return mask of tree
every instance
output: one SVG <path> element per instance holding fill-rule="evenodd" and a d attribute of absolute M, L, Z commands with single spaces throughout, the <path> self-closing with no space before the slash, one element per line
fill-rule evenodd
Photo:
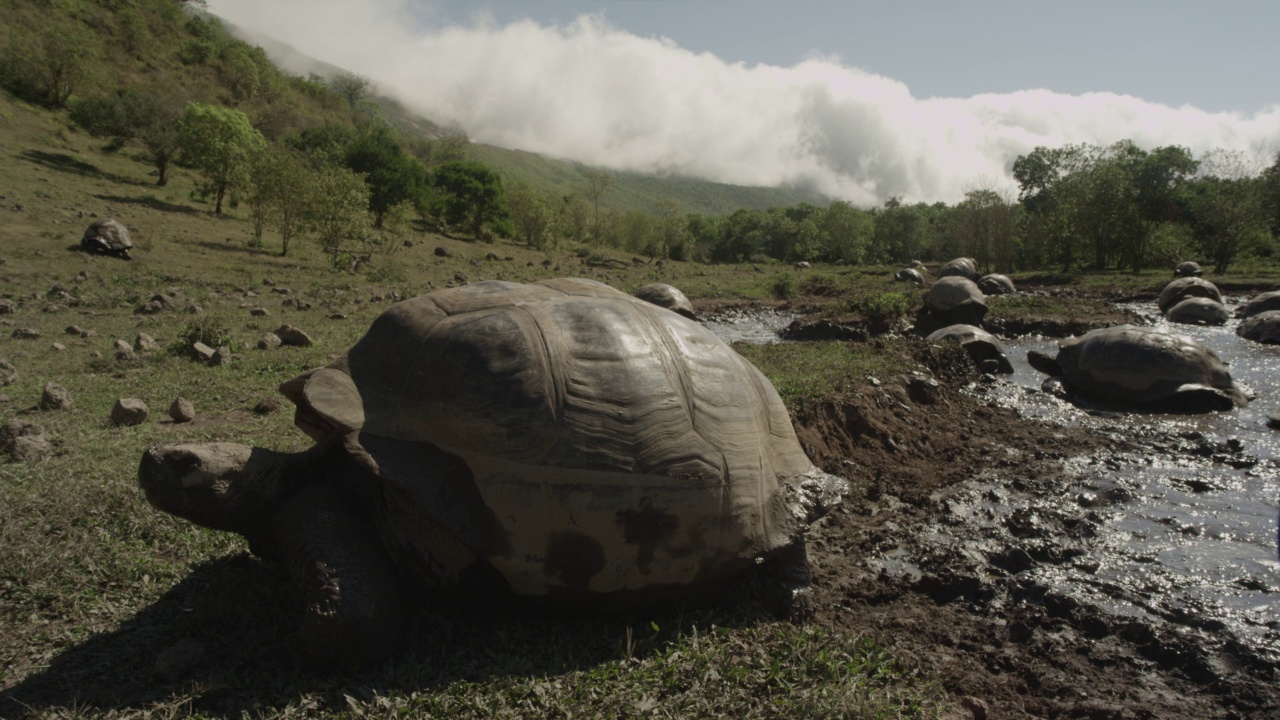
<path fill-rule="evenodd" d="M 830 262 L 840 262 L 854 264 L 863 262 L 874 235 L 874 220 L 869 213 L 843 201 L 836 201 L 829 206 L 819 222 L 824 259 Z"/>
<path fill-rule="evenodd" d="M 508 211 L 517 235 L 521 239 L 531 248 L 542 249 L 550 243 L 555 220 L 555 213 L 550 201 L 526 182 L 518 181 L 510 184 L 506 191 L 506 195 Z"/>
<path fill-rule="evenodd" d="M 688 239 L 688 222 L 677 199 L 664 198 L 659 201 L 657 220 L 653 228 L 653 235 L 658 255 L 665 258 L 684 260 L 688 255 L 685 245 Z"/>
<path fill-rule="evenodd" d="M 35 44 L 27 57 L 28 71 L 41 93 L 41 102 L 49 107 L 57 109 L 65 108 L 76 87 L 88 77 L 94 66 L 99 44 L 98 38 L 77 22 L 64 22 L 47 27 L 36 39 Z"/>
<path fill-rule="evenodd" d="M 598 246 L 601 241 L 600 210 L 599 204 L 600 198 L 613 186 L 613 178 L 605 173 L 593 171 L 584 171 L 583 176 L 587 181 L 587 185 L 583 192 L 586 198 L 592 202 L 594 210 L 594 219 L 593 240 Z"/>
<path fill-rule="evenodd" d="M 265 141 L 243 113 L 232 109 L 190 102 L 178 122 L 178 142 L 183 158 L 203 175 L 211 191 L 216 194 L 215 213 L 221 214 L 223 199 L 229 189 L 242 186 L 248 181 L 249 160 L 251 155 L 265 147 Z"/>
<path fill-rule="evenodd" d="M 273 224 L 281 236 L 281 256 L 287 256 L 292 239 L 306 230 L 311 205 L 319 201 L 315 187 L 317 174 L 308 165 L 304 157 L 296 151 L 280 147 L 271 147 L 255 156 L 251 166 L 252 189 L 250 200 L 255 239 L 261 240 L 263 228 L 268 224 Z"/>
<path fill-rule="evenodd" d="M 70 118 L 95 137 L 111 138 L 117 146 L 135 138 L 146 147 L 158 176 L 156 185 L 166 186 L 168 167 L 179 146 L 177 122 L 181 114 L 178 102 L 170 96 L 148 91 L 120 90 L 113 95 L 82 100 L 72 104 Z"/>
<path fill-rule="evenodd" d="M 308 219 L 307 226 L 329 258 L 335 269 L 350 269 L 367 260 L 371 252 L 372 229 L 369 219 L 369 191 L 362 177 L 349 169 L 329 166 L 320 169 L 315 173 L 311 201 L 307 206 Z"/>
<path fill-rule="evenodd" d="M 358 109 L 363 102 L 371 98 L 373 87 L 372 80 L 365 76 L 348 72 L 339 74 L 331 79 L 330 84 L 331 89 L 347 103 L 348 107 L 354 111 Z"/>
<path fill-rule="evenodd" d="M 417 202 L 424 191 L 431 183 L 430 174 L 420 162 L 405 152 L 389 127 L 382 125 L 376 125 L 357 136 L 346 146 L 344 160 L 346 167 L 363 175 L 369 188 L 370 210 L 375 214 L 375 225 L 381 228 L 385 213 L 393 206 L 405 202 Z"/>
<path fill-rule="evenodd" d="M 507 217 L 501 180 L 497 174 L 485 165 L 474 161 L 447 163 L 436 169 L 433 183 L 444 195 L 444 219 L 451 224 L 467 224 L 474 238 L 481 238 L 485 224 Z"/>
<path fill-rule="evenodd" d="M 952 230 L 958 241 L 958 253 L 973 258 L 984 272 L 991 272 L 993 267 L 1006 272 L 1012 270 L 1015 229 L 1015 205 L 992 188 L 981 188 L 967 192 L 964 200 L 954 208 Z"/>
<path fill-rule="evenodd" d="M 1190 186 L 1189 203 L 1194 235 L 1202 250 L 1214 263 L 1214 274 L 1225 273 L 1241 251 L 1251 243 L 1262 243 L 1267 239 L 1268 231 L 1264 180 L 1260 178 L 1258 164 L 1242 153 L 1235 151 L 1218 151 L 1207 154 L 1201 161 L 1201 174 Z"/>

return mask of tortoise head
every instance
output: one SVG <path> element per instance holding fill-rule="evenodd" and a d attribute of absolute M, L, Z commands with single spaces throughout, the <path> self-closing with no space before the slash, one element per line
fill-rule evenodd
<path fill-rule="evenodd" d="M 234 443 L 197 444 L 153 446 L 144 453 L 139 469 L 139 482 L 151 504 L 159 509 L 209 528 L 231 531 L 247 536 L 262 532 L 281 498 L 292 484 L 287 481 L 288 455 Z"/>

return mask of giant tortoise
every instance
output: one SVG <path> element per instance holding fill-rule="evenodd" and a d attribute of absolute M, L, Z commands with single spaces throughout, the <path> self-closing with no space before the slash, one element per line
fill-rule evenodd
<path fill-rule="evenodd" d="M 996 273 L 992 273 L 982 276 L 977 282 L 980 289 L 985 295 L 1000 295 L 1011 294 L 1016 292 L 1015 285 L 1009 277 L 1005 275 Z"/>
<path fill-rule="evenodd" d="M 1166 311 L 1166 319 L 1170 322 L 1184 324 L 1207 325 L 1217 326 L 1225 324 L 1231 315 L 1222 303 L 1207 297 L 1186 297 L 1171 307 Z"/>
<path fill-rule="evenodd" d="M 651 283 L 640 288 L 633 294 L 636 297 L 684 316 L 692 320 L 698 320 L 691 302 L 683 292 L 674 286 L 664 283 Z"/>
<path fill-rule="evenodd" d="M 1174 269 L 1174 273 L 1175 277 L 1198 277 L 1202 275 L 1203 271 L 1201 267 L 1198 263 L 1191 261 L 1178 262 Z"/>
<path fill-rule="evenodd" d="M 81 248 L 86 252 L 116 256 L 128 260 L 133 246 L 128 230 L 124 225 L 113 219 L 108 218 L 93 222 L 86 230 L 81 241 Z"/>
<path fill-rule="evenodd" d="M 983 372 L 992 373 L 1011 374 L 1015 371 L 1005 353 L 1003 346 L 995 336 L 976 326 L 964 324 L 958 324 L 945 327 L 928 334 L 926 341 L 935 343 L 955 342 L 961 345 L 977 367 Z"/>
<path fill-rule="evenodd" d="M 840 499 L 845 482 L 816 468 L 799 444 L 786 409 L 767 378 L 719 338 L 697 323 L 589 279 L 557 279 L 527 285 L 489 280 L 399 302 L 382 313 L 358 342 L 331 363 L 283 383 L 279 390 L 296 404 L 295 423 L 317 443 L 295 455 L 228 443 L 156 446 L 144 452 L 138 477 L 152 505 L 207 527 L 241 533 L 256 553 L 280 561 L 306 596 L 304 619 L 296 638 L 304 660 L 315 666 L 352 665 L 383 657 L 394 649 L 406 611 L 440 597 L 512 597 L 555 608 L 650 613 L 658 603 L 711 600 L 750 586 L 780 615 L 795 611 L 809 579 L 802 533 L 804 525 Z"/>
<path fill-rule="evenodd" d="M 1240 322 L 1236 329 L 1236 334 L 1242 338 L 1265 344 L 1280 344 L 1280 310 L 1269 310 L 1251 316 Z"/>
<path fill-rule="evenodd" d="M 1169 282 L 1161 292 L 1157 300 L 1157 306 L 1162 313 L 1166 312 L 1175 305 L 1188 297 L 1201 297 L 1208 298 L 1220 303 L 1224 300 L 1216 285 L 1211 282 L 1193 276 L 1179 278 Z"/>
<path fill-rule="evenodd" d="M 1255 296 L 1238 308 L 1236 313 L 1238 317 L 1244 318 L 1248 318 L 1261 313 L 1274 310 L 1280 310 L 1280 290 L 1261 293 Z"/>
<path fill-rule="evenodd" d="M 1090 331 L 1081 336 L 1060 341 L 1056 357 L 1034 350 L 1028 352 L 1028 361 L 1035 368 L 1061 380 L 1070 392 L 1092 402 L 1115 406 L 1158 411 L 1191 413 L 1230 409 L 1247 405 L 1249 396 L 1232 380 L 1225 364 L 1210 348 L 1193 339 L 1146 327 L 1122 325 Z"/>
<path fill-rule="evenodd" d="M 970 280 L 976 283 L 980 278 L 977 268 L 977 263 L 973 258 L 961 257 L 952 260 L 946 263 L 938 270 L 937 275 L 939 277 L 959 276 Z"/>
<path fill-rule="evenodd" d="M 988 310 L 983 294 L 974 281 L 955 275 L 939 278 L 924 295 L 921 310 L 918 314 L 916 324 L 917 332 L 926 335 L 936 330 L 950 325 L 961 324 L 980 326 Z"/>

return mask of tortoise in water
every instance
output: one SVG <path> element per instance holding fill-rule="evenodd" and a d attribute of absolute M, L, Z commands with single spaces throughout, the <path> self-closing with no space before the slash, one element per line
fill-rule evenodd
<path fill-rule="evenodd" d="M 977 268 L 976 261 L 972 258 L 963 257 L 956 258 L 946 263 L 938 270 L 937 275 L 939 277 L 959 276 L 970 280 L 976 283 L 980 278 Z"/>
<path fill-rule="evenodd" d="M 986 295 L 998 295 L 1011 294 L 1017 291 L 1014 284 L 1010 278 L 1002 274 L 993 273 L 981 277 L 978 281 L 978 285 L 981 291 Z"/>
<path fill-rule="evenodd" d="M 205 526 L 243 534 L 255 552 L 280 561 L 307 597 L 297 641 L 304 660 L 315 666 L 351 665 L 384 657 L 394 649 L 406 611 L 438 597 L 521 597 L 559 608 L 649 612 L 657 603 L 712 600 L 747 585 L 762 590 L 762 600 L 783 616 L 802 604 L 809 575 L 801 531 L 840 498 L 845 482 L 816 468 L 798 443 L 786 409 L 772 385 L 756 368 L 703 326 L 592 280 L 561 279 L 528 284 L 488 281 L 432 293 L 396 304 L 379 316 L 362 339 L 331 364 L 282 383 L 280 390 L 297 405 L 295 423 L 318 442 L 310 450 L 291 455 L 235 444 L 156 446 L 143 453 L 138 479 L 152 505 Z"/>
<path fill-rule="evenodd" d="M 94 222 L 86 230 L 81 241 L 81 247 L 88 252 L 116 256 L 126 260 L 131 259 L 130 253 L 133 247 L 130 235 L 124 225 L 113 219 L 108 218 Z"/>
<path fill-rule="evenodd" d="M 1091 331 L 1081 336 L 1060 341 L 1056 357 L 1034 350 L 1028 352 L 1028 361 L 1033 367 L 1060 380 L 1075 395 L 1114 405 L 1158 411 L 1194 413 L 1247 406 L 1248 396 L 1232 380 L 1226 366 L 1212 350 L 1195 340 L 1150 328 L 1121 325 Z"/>
<path fill-rule="evenodd" d="M 664 283 L 652 283 L 642 287 L 634 293 L 635 297 L 672 311 L 692 320 L 698 320 L 691 302 L 682 291 L 671 285 Z"/>
<path fill-rule="evenodd" d="M 1222 303 L 1206 297 L 1187 297 L 1170 307 L 1166 314 L 1166 319 L 1173 323 L 1217 326 L 1225 324 L 1229 318 L 1229 314 L 1226 308 Z"/>
<path fill-rule="evenodd" d="M 1276 310 L 1280 310 L 1280 290 L 1261 293 L 1255 296 L 1237 310 L 1237 316 L 1243 318 L 1248 318 L 1267 311 Z"/>
<path fill-rule="evenodd" d="M 1243 338 L 1265 344 L 1280 344 L 1280 310 L 1269 310 L 1249 317 L 1241 322 L 1236 329 L 1236 334 Z"/>
<path fill-rule="evenodd" d="M 1219 289 L 1213 283 L 1197 277 L 1182 277 L 1169 282 L 1161 292 L 1157 300 L 1157 306 L 1162 313 L 1166 312 L 1176 304 L 1189 297 L 1205 297 L 1221 303 L 1223 299 Z"/>
<path fill-rule="evenodd" d="M 1191 261 L 1179 262 L 1175 267 L 1174 272 L 1175 277 L 1198 277 L 1202 275 L 1203 271 L 1201 267 L 1198 263 Z"/>
<path fill-rule="evenodd" d="M 1004 351 L 1003 347 L 995 336 L 978 327 L 972 325 L 958 324 L 939 329 L 927 336 L 926 340 L 930 342 L 956 342 L 961 345 L 977 367 L 983 372 L 1007 374 L 1012 374 L 1014 370 Z"/>

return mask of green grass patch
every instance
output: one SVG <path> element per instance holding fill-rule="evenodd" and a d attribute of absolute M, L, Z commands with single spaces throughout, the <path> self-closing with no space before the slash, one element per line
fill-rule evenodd
<path fill-rule="evenodd" d="M 733 347 L 754 364 L 770 379 L 788 407 L 794 408 L 798 402 L 839 394 L 856 384 L 865 383 L 868 375 L 885 375 L 909 369 L 897 353 L 884 352 L 885 345 L 899 341 L 885 341 L 877 348 L 874 344 L 838 342 L 812 342 L 759 345 L 739 343 Z"/>

